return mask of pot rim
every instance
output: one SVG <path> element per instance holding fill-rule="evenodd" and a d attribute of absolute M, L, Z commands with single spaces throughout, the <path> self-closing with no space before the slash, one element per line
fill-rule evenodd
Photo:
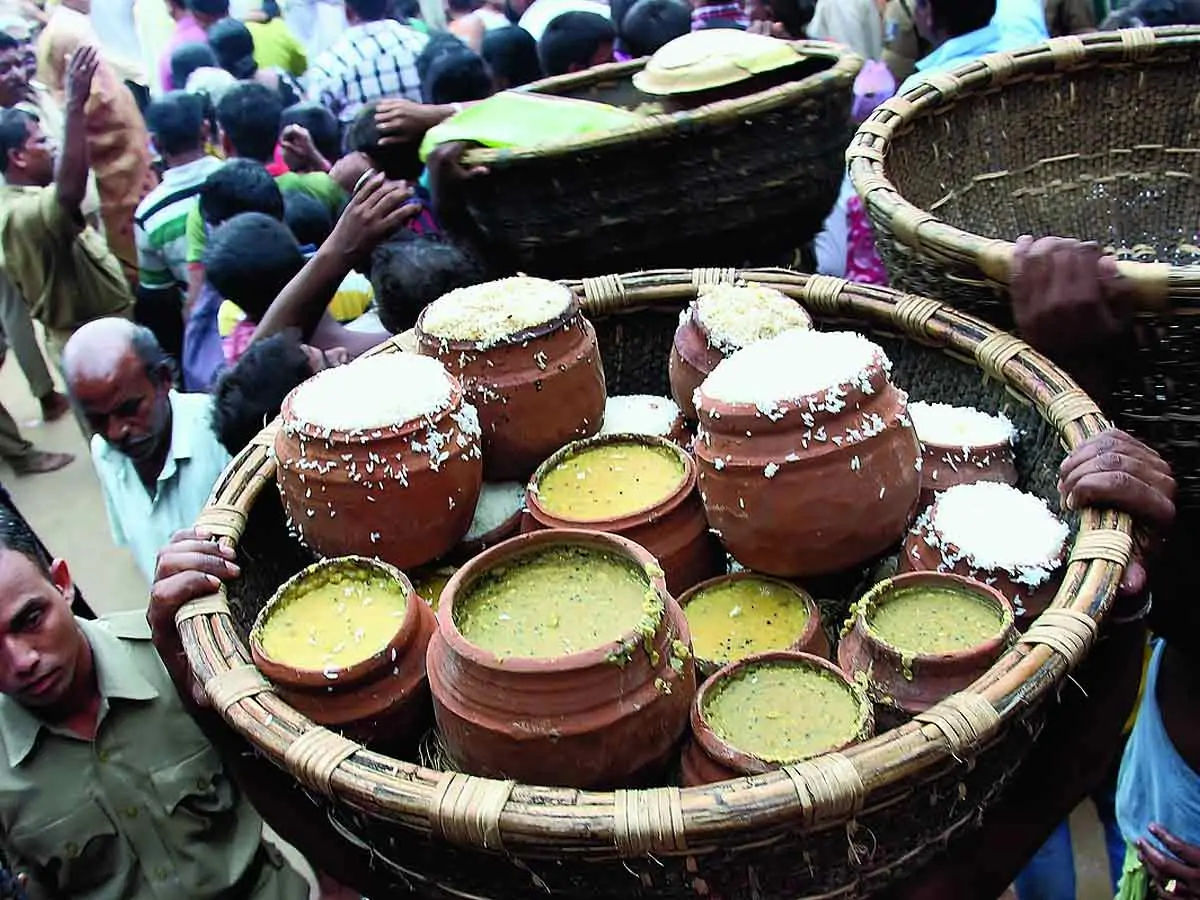
<path fill-rule="evenodd" d="M 857 603 L 852 628 L 861 631 L 864 640 L 898 660 L 927 665 L 935 665 L 961 661 L 968 662 L 982 654 L 997 655 L 1008 645 L 1015 626 L 1015 614 L 1012 604 L 993 586 L 972 578 L 948 572 L 915 571 L 895 575 L 881 581 L 870 588 Z M 961 650 L 940 653 L 908 654 L 888 642 L 876 632 L 869 622 L 868 615 L 883 596 L 905 587 L 933 581 L 980 595 L 993 602 L 1001 610 L 1001 624 L 999 630 L 985 640 Z"/>
<path fill-rule="evenodd" d="M 704 337 L 705 347 L 721 355 L 723 359 L 750 345 L 739 346 L 727 351 L 713 342 L 710 331 L 699 318 L 698 305 L 700 298 L 700 288 L 697 286 L 695 296 L 688 303 L 688 319 Z M 772 285 L 761 283 L 750 284 L 743 280 L 727 285 L 719 285 L 734 287 L 749 287 L 769 290 L 786 299 L 793 300 L 789 296 Z M 797 329 L 810 330 L 816 330 L 815 323 L 812 313 L 802 304 L 798 301 L 792 300 L 795 304 L 808 319 L 807 326 L 793 326 Z"/>
<path fill-rule="evenodd" d="M 312 687 L 327 687 L 339 684 L 350 684 L 370 676 L 382 668 L 393 664 L 391 653 L 405 644 L 414 630 L 419 627 L 419 610 L 412 604 L 426 602 L 416 592 L 407 576 L 397 568 L 379 559 L 353 555 L 328 557 L 309 565 L 283 583 L 257 613 L 249 635 L 251 655 L 256 664 L 269 679 L 284 678 L 297 686 Z M 305 582 L 332 569 L 348 569 L 357 574 L 366 570 L 396 582 L 404 589 L 406 599 L 405 612 L 394 634 L 385 646 L 375 653 L 349 666 L 333 669 L 308 669 L 278 661 L 267 653 L 261 643 L 261 630 L 275 609 L 290 599 L 289 595 Z M 338 672 L 337 677 L 332 679 L 325 675 L 326 671 Z"/>
<path fill-rule="evenodd" d="M 654 556 L 638 544 L 619 535 L 582 529 L 552 528 L 518 535 L 492 547 L 468 561 L 455 572 L 443 590 L 437 610 L 438 632 L 453 653 L 485 668 L 511 673 L 538 674 L 545 672 L 548 666 L 557 671 L 578 671 L 605 664 L 618 652 L 641 643 L 642 638 L 633 627 L 618 639 L 575 653 L 544 657 L 499 657 L 467 640 L 459 630 L 453 616 L 455 599 L 476 581 L 494 568 L 551 546 L 582 545 L 628 559 L 645 572 L 650 586 L 662 602 L 662 613 L 656 635 L 668 620 L 670 606 L 674 601 L 667 589 L 663 573 Z"/>
<path fill-rule="evenodd" d="M 698 472 L 695 461 L 687 451 L 668 437 L 630 433 L 610 433 L 596 435 L 574 441 L 560 448 L 538 466 L 526 484 L 525 508 L 534 519 L 545 528 L 578 529 L 601 529 L 606 532 L 621 532 L 644 524 L 649 513 L 654 521 L 665 518 L 687 500 L 696 487 Z M 673 454 L 684 468 L 683 480 L 664 499 L 633 511 L 623 517 L 608 519 L 572 519 L 550 513 L 542 506 L 538 492 L 538 485 L 549 471 L 571 456 L 595 446 L 620 443 L 635 443 L 663 449 Z"/>
<path fill-rule="evenodd" d="M 1015 443 L 1011 440 L 999 442 L 973 444 L 969 443 L 963 444 L 941 444 L 924 440 L 918 435 L 918 440 L 923 451 L 960 451 L 967 448 L 972 454 L 987 452 L 988 453 L 995 452 L 999 453 L 1007 451 L 1012 456 L 1015 452 Z"/>
<path fill-rule="evenodd" d="M 797 763 L 803 760 L 766 760 L 737 748 L 720 737 L 708 724 L 704 711 L 704 704 L 709 694 L 716 686 L 747 668 L 765 663 L 778 662 L 816 667 L 832 675 L 845 686 L 858 704 L 859 716 L 853 736 L 844 743 L 823 749 L 805 758 L 807 759 L 842 750 L 869 737 L 875 728 L 870 699 L 862 687 L 834 663 L 813 654 L 791 650 L 777 650 L 752 655 L 725 665 L 700 685 L 691 707 L 690 716 L 693 737 L 705 754 L 724 767 L 757 774 Z"/>
<path fill-rule="evenodd" d="M 489 531 L 469 540 L 464 538 L 449 555 L 458 555 L 469 558 L 479 554 L 486 548 L 493 546 L 518 533 L 523 515 L 526 511 L 524 499 L 522 505 L 499 525 Z"/>
<path fill-rule="evenodd" d="M 481 347 L 477 342 L 463 339 L 445 339 L 427 332 L 423 328 L 423 322 L 429 306 L 422 309 L 414 326 L 414 332 L 419 346 L 445 347 L 447 351 L 484 353 L 544 337 L 552 333 L 582 313 L 582 308 L 576 295 L 568 286 L 552 281 L 568 293 L 569 299 L 566 308 L 554 317 L 538 325 L 516 331 L 487 347 Z"/>
<path fill-rule="evenodd" d="M 804 629 L 788 646 L 775 651 L 763 652 L 804 652 L 797 649 L 806 643 L 823 627 L 820 616 L 820 611 L 815 599 L 807 590 L 788 580 L 750 570 L 743 570 L 716 576 L 694 585 L 677 598 L 677 602 L 686 616 L 688 604 L 699 594 L 708 589 L 727 583 L 732 583 L 752 578 L 780 585 L 799 595 L 808 610 L 809 618 Z M 724 661 L 704 658 L 695 650 L 693 638 L 693 651 L 698 665 L 705 664 L 719 669 L 739 661 L 735 660 Z"/>
<path fill-rule="evenodd" d="M 861 391 L 855 382 L 841 382 L 799 398 L 779 400 L 776 407 L 780 415 L 768 418 L 754 402 L 731 402 L 712 398 L 705 394 L 702 383 L 697 391 L 704 403 L 696 405 L 698 418 L 707 419 L 707 427 L 711 428 L 712 422 L 731 417 L 763 418 L 773 423 L 781 420 L 791 413 L 809 412 L 815 416 L 819 410 L 804 409 L 809 403 L 818 408 L 824 403 L 829 392 L 835 389 L 841 390 L 841 400 L 857 395 L 869 396 Z M 874 361 L 866 367 L 867 377 L 875 389 L 869 397 L 882 392 L 875 384 L 877 378 L 886 386 L 891 385 L 889 374 L 884 365 L 884 357 Z M 820 413 L 837 417 L 840 413 L 827 413 L 821 409 Z M 850 406 L 848 400 L 842 411 Z M 714 416 L 714 411 L 720 415 Z"/>

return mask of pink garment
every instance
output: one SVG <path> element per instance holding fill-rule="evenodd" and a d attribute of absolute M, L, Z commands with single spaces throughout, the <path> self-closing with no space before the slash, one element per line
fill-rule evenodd
<path fill-rule="evenodd" d="M 226 363 L 231 366 L 236 363 L 249 347 L 257 326 L 254 322 L 244 319 L 235 325 L 231 333 L 221 339 L 223 353 Z"/>
<path fill-rule="evenodd" d="M 164 92 L 176 89 L 183 89 L 184 85 L 173 85 L 170 70 L 170 61 L 171 55 L 178 47 L 188 43 L 207 43 L 206 33 L 189 12 L 185 15 L 176 21 L 175 28 L 159 61 L 159 78 L 161 87 Z"/>
<path fill-rule="evenodd" d="M 877 252 L 873 230 L 860 197 L 856 195 L 850 198 L 847 213 L 848 230 L 845 275 L 846 279 L 859 283 L 882 285 L 889 285 L 887 272 Z"/>

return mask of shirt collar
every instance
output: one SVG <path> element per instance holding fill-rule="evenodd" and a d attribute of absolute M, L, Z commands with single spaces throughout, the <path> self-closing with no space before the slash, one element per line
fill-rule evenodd
<path fill-rule="evenodd" d="M 169 168 L 164 171 L 161 180 L 162 184 L 172 184 L 179 181 L 190 180 L 209 174 L 211 170 L 222 167 L 224 161 L 209 155 L 205 155 L 182 165 Z"/>
<path fill-rule="evenodd" d="M 168 480 L 174 476 L 177 470 L 176 461 L 191 458 L 193 453 L 194 423 L 185 415 L 181 414 L 178 392 L 172 389 L 169 393 L 172 417 L 170 446 L 162 468 L 156 480 L 160 483 Z M 133 471 L 133 464 L 125 455 L 111 445 L 101 437 L 100 456 L 119 465 L 123 475 Z"/>
<path fill-rule="evenodd" d="M 917 71 L 931 71 L 944 68 L 974 59 L 994 49 L 1000 38 L 1000 32 L 994 21 L 982 28 L 949 39 L 931 53 L 916 62 L 915 67 Z"/>
<path fill-rule="evenodd" d="M 101 701 L 101 722 L 111 699 L 135 701 L 149 701 L 157 698 L 160 694 L 139 672 L 119 638 L 102 624 L 75 619 L 91 647 Z M 42 728 L 57 731 L 11 697 L 0 695 L 0 734 L 4 742 L 10 767 L 17 768 L 32 752 Z"/>

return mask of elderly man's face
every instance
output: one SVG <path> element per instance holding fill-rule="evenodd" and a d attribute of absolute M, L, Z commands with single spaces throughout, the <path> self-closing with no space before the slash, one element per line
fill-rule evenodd
<path fill-rule="evenodd" d="M 165 372 L 147 373 L 145 365 L 132 348 L 120 356 L 116 364 L 106 373 L 74 372 L 71 379 L 71 391 L 84 413 L 91 428 L 111 445 L 137 463 L 152 459 L 170 440 L 169 378 Z"/>
<path fill-rule="evenodd" d="M 26 100 L 29 88 L 29 76 L 24 55 L 20 47 L 0 51 L 0 107 L 9 108 Z"/>

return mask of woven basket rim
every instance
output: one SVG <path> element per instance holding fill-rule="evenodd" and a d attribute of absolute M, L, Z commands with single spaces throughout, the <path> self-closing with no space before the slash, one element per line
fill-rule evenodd
<path fill-rule="evenodd" d="M 823 41 L 801 40 L 791 42 L 802 54 L 833 60 L 833 66 L 805 78 L 744 96 L 715 102 L 689 110 L 651 116 L 623 127 L 579 136 L 530 147 L 471 149 L 463 156 L 465 165 L 503 166 L 515 162 L 565 155 L 617 145 L 639 143 L 662 138 L 686 130 L 691 135 L 700 129 L 714 127 L 770 112 L 826 90 L 830 81 L 850 86 L 864 63 L 864 59 L 844 46 Z M 523 87 L 522 91 L 560 93 L 631 75 L 644 67 L 648 58 L 596 66 L 585 71 L 547 78 Z"/>
<path fill-rule="evenodd" d="M 893 140 L 916 120 L 946 110 L 982 92 L 1002 89 L 1006 85 L 1051 75 L 1065 77 L 1078 70 L 1140 62 L 1182 47 L 1200 47 L 1200 26 L 1186 25 L 1157 28 L 1137 28 L 1056 38 L 1020 49 L 989 54 L 949 70 L 932 73 L 901 95 L 893 97 L 876 108 L 857 131 L 846 152 L 847 167 L 855 189 L 873 215 L 887 222 L 913 247 L 940 260 L 972 264 L 1000 285 L 1010 284 L 1014 242 L 963 230 L 910 202 L 891 179 L 885 162 Z M 1178 267 L 1166 263 L 1118 262 L 1118 267 L 1146 309 L 1163 308 L 1170 294 L 1180 290 L 1200 291 L 1200 266 Z"/>
<path fill-rule="evenodd" d="M 875 794 L 969 757 L 1018 720 L 1084 658 L 1111 603 L 1131 547 L 1131 519 L 1121 512 L 1088 508 L 1080 511 L 1080 527 L 1055 601 L 1026 634 L 977 682 L 909 723 L 862 744 L 765 774 L 701 787 L 598 792 L 525 785 L 430 769 L 376 753 L 312 723 L 282 701 L 254 669 L 247 671 L 248 652 L 234 628 L 225 590 L 182 607 L 176 618 L 190 667 L 218 713 L 257 749 L 312 790 L 417 833 L 436 835 L 480 850 L 561 849 L 627 857 L 705 852 L 788 822 L 812 831 L 849 821 Z M 567 282 L 581 297 L 584 311 L 595 317 L 652 308 L 676 311 L 707 281 L 746 281 L 767 284 L 801 301 L 817 316 L 856 319 L 860 324 L 898 330 L 907 337 L 975 364 L 1033 403 L 1070 449 L 1109 426 L 1097 408 L 1064 372 L 1024 343 L 943 303 L 887 289 L 777 269 L 751 270 L 709 269 L 656 271 Z M 278 419 L 231 461 L 196 524 L 234 545 L 246 527 L 246 516 L 261 491 L 274 481 L 275 463 L 269 452 Z M 404 334 L 380 347 L 378 352 L 404 352 L 412 337 Z"/>

